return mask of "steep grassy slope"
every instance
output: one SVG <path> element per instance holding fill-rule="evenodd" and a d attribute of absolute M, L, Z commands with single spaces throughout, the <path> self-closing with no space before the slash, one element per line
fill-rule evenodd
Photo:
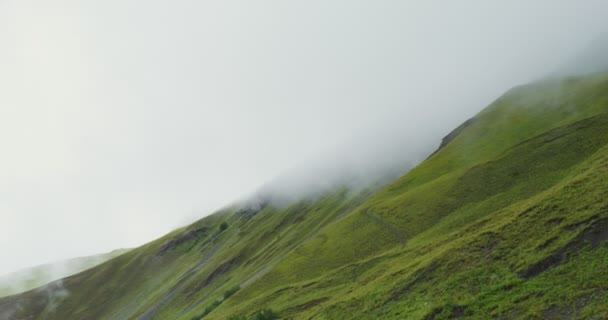
<path fill-rule="evenodd" d="M 191 313 L 196 314 L 227 291 L 239 285 L 245 286 L 265 273 L 270 267 L 299 246 L 303 239 L 312 238 L 323 226 L 342 217 L 369 195 L 368 190 L 356 195 L 345 191 L 337 191 L 314 201 L 304 201 L 282 209 L 267 207 L 227 210 L 206 218 L 188 227 L 173 232 L 160 239 L 105 263 L 94 269 L 63 279 L 60 287 L 52 285 L 17 296 L 10 297 L 0 300 L 0 308 L 5 314 L 19 318 L 94 319 L 173 318 Z"/>
<path fill-rule="evenodd" d="M 446 138 L 441 149 L 409 173 L 384 188 L 352 194 L 341 190 L 312 201 L 305 201 L 280 209 L 269 206 L 227 209 L 90 270 L 63 280 L 59 297 L 53 285 L 0 300 L 0 318 L 27 319 L 219 319 L 249 317 L 262 308 L 271 308 L 287 319 L 368 319 L 525 318 L 551 319 L 574 318 L 604 319 L 608 314 L 608 196 L 608 73 L 559 80 L 552 80 L 514 88 Z"/>
<path fill-rule="evenodd" d="M 555 252 L 566 261 L 560 250 L 581 246 L 575 236 L 585 237 L 592 225 L 603 232 L 607 204 L 603 158 L 607 155 L 604 146 L 608 141 L 608 75 L 600 74 L 580 79 L 547 82 L 518 88 L 508 93 L 475 117 L 455 139 L 424 163 L 368 200 L 345 219 L 329 227 L 324 235 L 304 245 L 298 253 L 287 258 L 253 288 L 241 291 L 225 305 L 227 315 L 235 309 L 245 313 L 255 305 L 271 305 L 289 315 L 330 319 L 361 315 L 368 308 L 368 317 L 374 317 L 383 309 L 382 318 L 432 318 L 443 305 L 460 304 L 458 311 L 471 301 L 478 301 L 485 286 L 512 288 L 514 282 L 530 285 L 525 270 L 552 260 Z M 508 298 L 504 304 L 512 306 L 504 309 L 474 311 L 478 306 L 468 306 L 469 313 L 482 319 L 492 312 L 510 317 L 538 315 L 534 309 L 554 311 L 551 300 L 546 298 L 520 310 Z M 585 271 L 600 277 L 605 256 L 600 252 L 588 255 L 595 262 L 573 264 L 573 268 L 590 269 Z M 596 316 L 605 311 L 606 296 L 604 290 L 585 288 L 602 299 L 591 307 Z M 581 287 L 570 290 L 555 290 L 552 295 L 572 296 L 583 295 Z M 569 312 L 579 312 L 577 304 L 555 304 Z M 566 200 L 575 195 L 573 187 L 564 185 L 571 180 L 579 189 L 577 202 Z M 505 253 L 486 262 L 481 257 Z M 598 281 L 608 287 L 608 278 L 599 277 Z M 474 282 L 470 288 L 459 288 L 468 282 Z M 299 302 L 306 310 L 293 309 Z M 499 244 L 505 247 L 504 251 L 497 250 Z M 392 227 L 379 230 L 386 223 Z M 573 285 L 567 278 L 560 281 Z M 268 292 L 281 292 L 276 297 Z M 324 303 L 316 307 L 310 302 Z M 459 255 L 471 256 L 463 260 Z M 506 292 L 505 299 L 514 292 Z M 402 238 L 409 239 L 404 246 Z M 600 233 L 598 240 L 607 235 Z"/>
<path fill-rule="evenodd" d="M 12 295 L 31 290 L 56 280 L 84 271 L 129 251 L 128 249 L 119 249 L 107 253 L 71 259 L 24 269 L 10 274 L 5 275 L 0 277 L 0 297 Z"/>

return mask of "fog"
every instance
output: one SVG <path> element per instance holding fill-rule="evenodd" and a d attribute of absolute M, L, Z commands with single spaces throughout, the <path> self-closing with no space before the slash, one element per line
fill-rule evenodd
<path fill-rule="evenodd" d="M 263 187 L 285 191 L 290 196 L 313 191 L 346 175 L 356 174 L 357 185 L 393 169 L 401 173 L 420 161 L 436 148 L 443 136 L 514 85 L 528 82 L 560 69 L 608 29 L 606 1 L 355 1 L 186 1 L 0 0 L 0 274 L 56 260 L 140 245 Z"/>

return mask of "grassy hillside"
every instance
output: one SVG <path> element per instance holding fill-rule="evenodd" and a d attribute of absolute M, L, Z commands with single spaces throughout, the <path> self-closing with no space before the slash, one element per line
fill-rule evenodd
<path fill-rule="evenodd" d="M 71 259 L 24 269 L 0 277 L 0 297 L 3 297 L 20 293 L 39 287 L 56 280 L 84 271 L 129 251 L 128 249 L 119 249 L 107 253 Z"/>
<path fill-rule="evenodd" d="M 608 220 L 608 73 L 546 81 L 514 88 L 445 138 L 442 148 L 413 170 L 387 186 L 354 193 L 341 189 L 314 200 L 298 202 L 288 207 L 229 208 L 96 267 L 40 289 L 0 300 L 0 319 L 190 319 L 269 319 L 257 311 L 271 309 L 284 319 L 446 319 L 450 318 L 549 319 L 577 318 L 604 319 L 608 314 Z"/>

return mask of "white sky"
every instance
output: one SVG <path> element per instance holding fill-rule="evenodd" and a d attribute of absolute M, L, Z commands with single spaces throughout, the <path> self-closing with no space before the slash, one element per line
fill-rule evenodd
<path fill-rule="evenodd" d="M 514 85 L 540 77 L 572 57 L 608 27 L 608 1 L 361 1 L 353 0 L 263 1 L 39 0 L 0 0 L 0 273 L 50 261 L 140 245 L 246 194 L 284 171 L 317 158 L 338 146 L 348 146 L 335 161 L 365 154 L 369 159 L 390 157 L 390 149 L 409 152 L 407 141 L 422 141 L 430 151 L 446 133 Z"/>

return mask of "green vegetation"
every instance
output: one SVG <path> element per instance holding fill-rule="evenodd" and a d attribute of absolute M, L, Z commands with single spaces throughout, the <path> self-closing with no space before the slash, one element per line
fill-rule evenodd
<path fill-rule="evenodd" d="M 215 308 L 221 304 L 221 301 L 217 300 L 210 305 L 203 309 L 204 310 L 200 313 L 191 318 L 191 320 L 199 320 L 203 318 L 208 314 L 212 312 Z"/>
<path fill-rule="evenodd" d="M 240 288 L 240 286 L 235 286 L 225 291 L 223 295 L 222 300 L 216 300 L 210 305 L 203 309 L 204 310 L 200 313 L 191 318 L 193 320 L 198 320 L 203 318 L 208 314 L 210 313 L 216 308 L 224 301 L 237 292 Z"/>
<path fill-rule="evenodd" d="M 227 222 L 222 222 L 220 225 L 220 231 L 225 231 L 229 226 Z"/>
<path fill-rule="evenodd" d="M 277 314 L 287 319 L 489 319 L 604 319 L 608 313 L 608 176 L 608 74 L 604 73 L 584 77 L 545 81 L 512 89 L 474 117 L 444 147 L 411 171 L 385 187 L 379 185 L 355 194 L 348 190 L 336 190 L 314 200 L 301 201 L 284 208 L 228 208 L 87 271 L 67 278 L 62 283 L 71 294 L 56 301 L 57 309 L 48 308 L 48 294 L 37 290 L 0 300 L 0 308 L 20 318 L 43 319 L 133 319 L 142 318 L 173 319 L 278 319 Z"/>
<path fill-rule="evenodd" d="M 275 320 L 280 319 L 277 313 L 276 313 L 271 309 L 262 309 L 255 313 L 250 319 L 253 320 Z M 233 315 L 228 318 L 228 320 L 247 320 L 247 317 L 242 315 Z"/>
<path fill-rule="evenodd" d="M 223 299 L 224 300 L 228 299 L 228 298 L 234 294 L 239 290 L 240 290 L 240 286 L 235 286 L 231 288 L 224 292 Z"/>
<path fill-rule="evenodd" d="M 262 309 L 255 314 L 254 319 L 255 320 L 274 320 L 279 319 L 279 317 L 275 312 L 270 309 Z"/>

